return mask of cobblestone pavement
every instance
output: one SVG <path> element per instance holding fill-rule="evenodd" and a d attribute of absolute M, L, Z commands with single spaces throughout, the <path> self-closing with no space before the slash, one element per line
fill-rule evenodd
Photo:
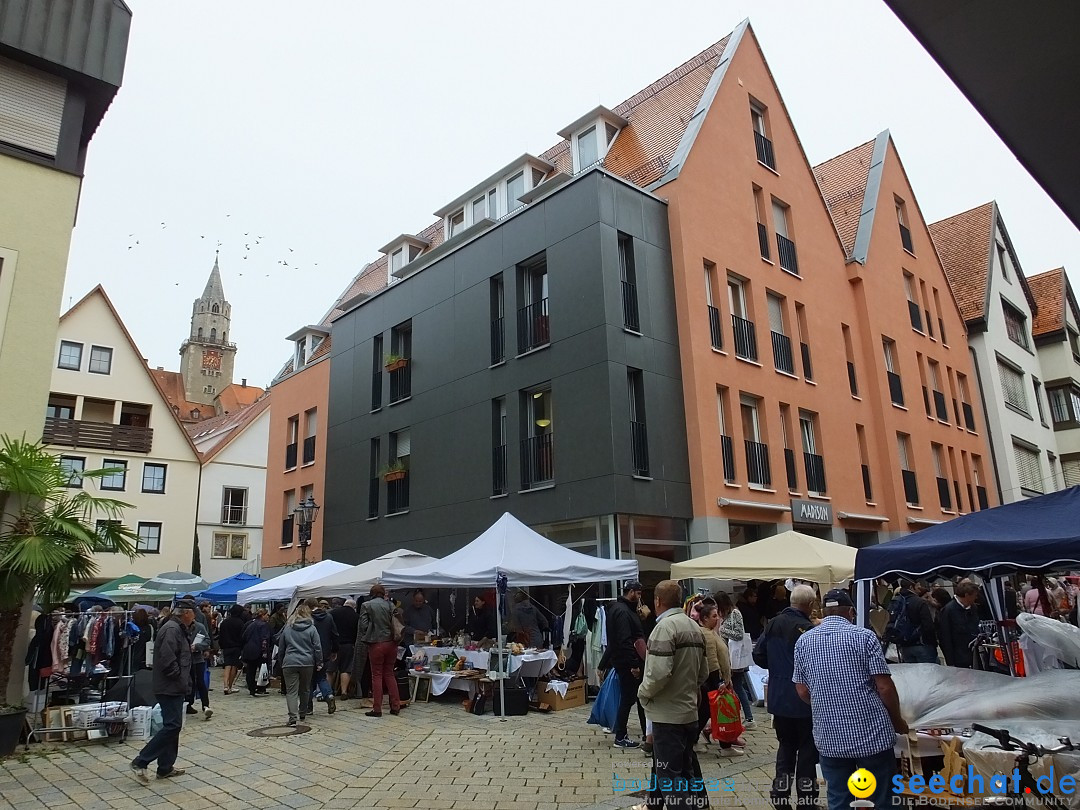
<path fill-rule="evenodd" d="M 136 783 L 129 774 L 129 763 L 143 743 L 38 743 L 0 762 L 0 809 L 99 810 L 164 810 L 215 807 L 296 810 L 300 808 L 414 808 L 486 810 L 605 810 L 628 807 L 644 799 L 630 794 L 634 786 L 617 792 L 613 779 L 648 779 L 649 761 L 641 752 L 613 749 L 611 736 L 586 723 L 589 708 L 500 719 L 465 714 L 455 692 L 406 708 L 399 717 L 365 718 L 366 703 L 339 700 L 337 713 L 328 717 L 326 706 L 316 702 L 309 733 L 282 738 L 253 738 L 247 732 L 265 726 L 283 726 L 287 717 L 283 696 L 252 698 L 245 693 L 222 695 L 219 670 L 214 670 L 213 719 L 188 715 L 177 765 L 188 772 L 170 781 L 151 779 L 149 786 Z M 759 729 L 747 732 L 746 756 L 720 760 L 714 746 L 698 746 L 705 779 L 730 779 L 734 789 L 711 793 L 713 807 L 766 808 L 775 742 L 763 709 L 758 710 Z M 637 724 L 632 712 L 631 732 Z"/>

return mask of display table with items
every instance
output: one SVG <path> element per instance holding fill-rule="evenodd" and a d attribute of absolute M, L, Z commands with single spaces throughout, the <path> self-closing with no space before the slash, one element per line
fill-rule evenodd
<path fill-rule="evenodd" d="M 499 650 L 485 650 L 451 647 L 417 645 L 411 647 L 412 656 L 405 661 L 410 679 L 410 699 L 428 701 L 432 695 L 440 696 L 450 689 L 466 692 L 470 706 L 492 705 L 493 692 L 492 686 L 498 682 L 500 671 L 513 690 L 524 678 L 537 679 L 551 671 L 557 663 L 557 656 L 553 651 L 528 649 L 515 645 Z"/>

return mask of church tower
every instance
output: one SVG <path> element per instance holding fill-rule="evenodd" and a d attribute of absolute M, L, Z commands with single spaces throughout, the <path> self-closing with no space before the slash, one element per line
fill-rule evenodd
<path fill-rule="evenodd" d="M 229 342 L 231 306 L 224 297 L 217 256 L 201 298 L 194 301 L 189 336 L 180 347 L 181 362 L 180 372 L 183 379 L 186 397 L 189 402 L 213 405 L 218 394 L 232 383 L 236 350 L 235 344 Z"/>

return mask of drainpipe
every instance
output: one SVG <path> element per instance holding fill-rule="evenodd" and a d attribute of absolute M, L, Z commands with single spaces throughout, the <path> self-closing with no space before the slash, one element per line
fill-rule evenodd
<path fill-rule="evenodd" d="M 969 346 L 969 351 L 971 355 L 980 397 L 980 403 L 983 409 L 985 434 L 987 438 L 990 453 L 995 485 L 999 496 L 999 504 L 1003 504 L 1004 502 L 993 436 L 987 420 L 986 398 L 978 358 L 973 348 Z"/>

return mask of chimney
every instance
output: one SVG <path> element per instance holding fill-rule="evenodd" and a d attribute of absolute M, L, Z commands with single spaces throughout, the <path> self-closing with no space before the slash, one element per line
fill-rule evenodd
<path fill-rule="evenodd" d="M 247 388 L 247 380 L 246 378 L 242 378 L 241 384 L 243 388 Z"/>
<path fill-rule="evenodd" d="M 164 371 L 164 367 L 162 366 L 158 366 L 156 370 L 160 371 Z"/>

